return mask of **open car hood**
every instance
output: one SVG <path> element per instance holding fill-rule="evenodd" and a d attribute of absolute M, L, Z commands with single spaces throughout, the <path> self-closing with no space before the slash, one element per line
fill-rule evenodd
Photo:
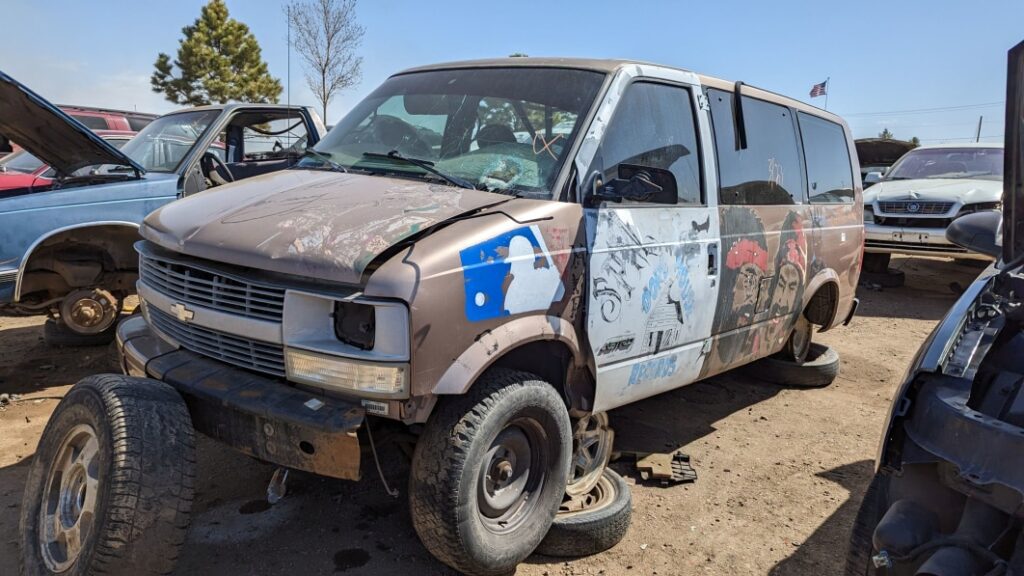
<path fill-rule="evenodd" d="M 1024 41 L 1009 50 L 1008 64 L 1004 152 L 1003 211 L 1002 239 L 1003 245 L 1003 261 L 1008 266 L 1019 264 L 1024 257 Z"/>
<path fill-rule="evenodd" d="M 4 73 L 0 71 L 0 134 L 24 148 L 65 176 L 83 167 L 104 164 L 127 165 L 142 173 L 144 169 L 124 154 L 87 128 L 44 99 Z"/>
<path fill-rule="evenodd" d="M 398 178 L 294 169 L 289 169 L 250 179 L 190 196 L 159 208 L 146 218 L 141 230 L 142 237 L 172 251 L 217 262 L 347 284 L 360 284 L 365 267 L 396 243 L 454 217 L 509 201 L 510 196 Z"/>
<path fill-rule="evenodd" d="M 890 166 L 907 152 L 913 149 L 914 145 L 909 142 L 900 140 L 875 138 L 867 138 L 854 141 L 859 161 L 862 166 Z"/>

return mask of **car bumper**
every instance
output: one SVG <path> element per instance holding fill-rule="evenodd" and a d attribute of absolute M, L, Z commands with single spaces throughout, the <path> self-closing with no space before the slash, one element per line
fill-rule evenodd
<path fill-rule="evenodd" d="M 277 465 L 341 479 L 358 480 L 360 476 L 360 449 L 357 433 L 365 417 L 364 409 L 357 404 L 334 398 L 314 395 L 292 387 L 280 381 L 226 365 L 185 350 L 180 350 L 151 331 L 144 318 L 138 316 L 122 322 L 117 331 L 117 342 L 123 370 L 126 374 L 160 380 L 174 387 L 185 399 L 196 430 L 246 454 Z"/>
<path fill-rule="evenodd" d="M 944 228 L 914 228 L 886 226 L 865 222 L 865 251 L 871 253 L 892 253 L 925 256 L 941 256 L 968 259 L 992 260 L 984 255 L 970 251 L 951 243 L 946 238 Z"/>

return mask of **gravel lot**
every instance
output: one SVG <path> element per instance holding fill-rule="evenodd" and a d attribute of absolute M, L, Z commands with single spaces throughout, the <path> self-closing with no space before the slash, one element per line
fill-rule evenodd
<path fill-rule="evenodd" d="M 968 284 L 981 271 L 981 266 L 936 259 L 894 259 L 894 265 L 907 271 L 907 286 L 883 291 L 861 289 L 862 309 L 852 325 L 815 337 L 837 349 L 842 357 L 842 373 L 832 387 L 816 390 L 785 389 L 726 374 L 613 412 L 619 450 L 664 451 L 681 448 L 691 454 L 700 479 L 694 484 L 669 487 L 634 485 L 634 520 L 626 540 L 602 555 L 566 562 L 535 555 L 518 569 L 520 575 L 617 574 L 725 574 L 818 575 L 840 573 L 850 524 L 872 471 L 880 428 L 895 387 L 919 345 L 956 298 L 950 283 Z M 403 574 L 407 576 L 450 573 L 421 547 L 410 523 L 404 497 L 408 463 L 393 443 L 381 450 L 389 482 L 403 491 L 396 500 L 386 494 L 369 460 L 364 460 L 364 480 L 355 484 L 293 473 L 287 498 L 269 510 L 262 498 L 273 469 L 207 441 L 200 441 L 198 490 L 190 539 L 176 574 Z M 22 399 L 0 410 L 0 575 L 17 574 L 18 520 L 27 467 L 49 414 L 68 387 L 84 375 L 113 370 L 112 349 L 51 350 L 40 341 L 40 318 L 0 319 L 0 392 L 20 394 Z M 625 464 L 614 465 L 632 482 L 639 477 Z"/>

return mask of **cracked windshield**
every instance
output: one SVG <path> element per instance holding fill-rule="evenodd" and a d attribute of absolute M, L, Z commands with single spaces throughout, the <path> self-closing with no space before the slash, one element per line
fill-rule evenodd
<path fill-rule="evenodd" d="M 503 68 L 432 71 L 400 75 L 390 79 L 363 101 L 314 149 L 320 154 L 306 156 L 299 167 L 322 167 L 328 159 L 350 170 L 392 174 L 468 185 L 479 189 L 525 196 L 546 198 L 604 78 L 601 74 L 570 69 Z"/>

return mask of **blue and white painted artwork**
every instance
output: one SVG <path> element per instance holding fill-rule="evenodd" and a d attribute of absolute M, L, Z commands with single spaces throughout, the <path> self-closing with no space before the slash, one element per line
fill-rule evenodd
<path fill-rule="evenodd" d="M 534 225 L 512 230 L 459 251 L 464 274 L 465 314 L 469 321 L 481 321 L 531 311 L 546 310 L 552 303 L 562 298 L 564 290 L 559 271 L 555 266 L 538 227 Z"/>

